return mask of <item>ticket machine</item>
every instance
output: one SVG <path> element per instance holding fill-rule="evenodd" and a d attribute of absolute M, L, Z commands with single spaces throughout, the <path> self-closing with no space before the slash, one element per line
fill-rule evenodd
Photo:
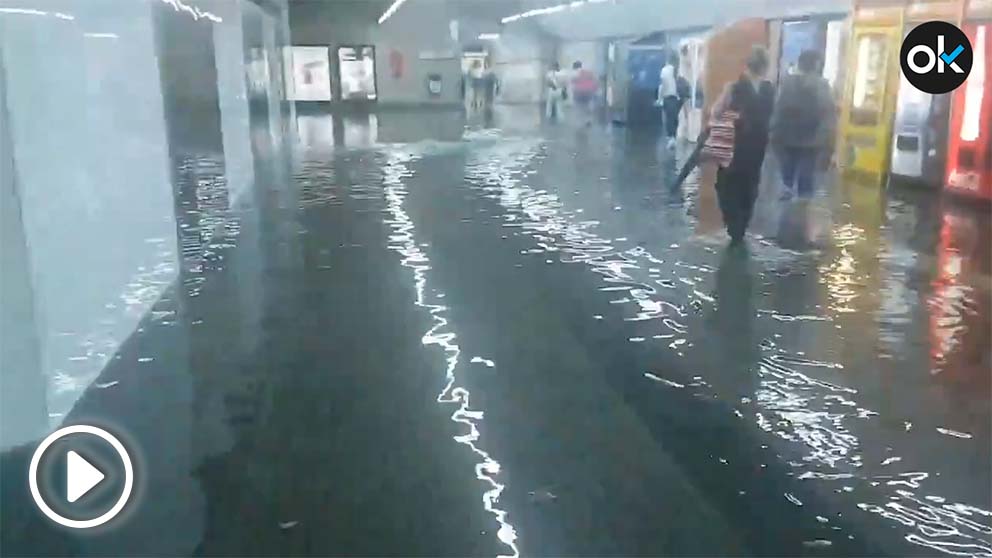
<path fill-rule="evenodd" d="M 839 162 L 846 176 L 858 178 L 867 183 L 880 185 L 888 170 L 893 117 L 900 70 L 898 61 L 903 25 L 903 11 L 901 7 L 856 7 L 848 55 L 846 88 L 841 110 L 839 146 Z"/>
<path fill-rule="evenodd" d="M 948 126 L 951 101 L 951 94 L 934 95 L 917 90 L 900 72 L 900 78 L 895 110 L 894 130 L 892 140 L 890 169 L 893 179 L 903 179 L 939 189 L 943 182 L 947 157 Z M 918 25 L 927 21 L 940 20 L 957 25 L 961 16 L 961 0 L 930 0 L 926 2 L 918 1 L 907 6 L 905 13 L 905 23 L 903 37 Z"/>
<path fill-rule="evenodd" d="M 973 0 L 969 21 L 964 22 L 963 30 L 971 41 L 974 55 L 971 73 L 965 83 L 953 92 L 945 188 L 950 191 L 992 201 L 992 54 L 992 2 L 981 3 Z"/>

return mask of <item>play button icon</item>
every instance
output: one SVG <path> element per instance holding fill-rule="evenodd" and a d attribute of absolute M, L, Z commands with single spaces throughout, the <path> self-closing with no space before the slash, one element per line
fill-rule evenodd
<path fill-rule="evenodd" d="M 75 451 L 70 450 L 67 454 L 66 467 L 66 488 L 67 493 L 66 498 L 69 503 L 75 502 L 101 482 L 106 477 L 102 472 L 82 457 Z"/>
<path fill-rule="evenodd" d="M 84 529 L 100 526 L 114 519 L 126 506 L 134 486 L 134 472 L 131 459 L 122 443 L 105 429 L 81 424 L 64 427 L 52 433 L 41 442 L 33 454 L 29 467 L 28 478 L 31 495 L 40 511 L 54 522 L 69 528 Z"/>

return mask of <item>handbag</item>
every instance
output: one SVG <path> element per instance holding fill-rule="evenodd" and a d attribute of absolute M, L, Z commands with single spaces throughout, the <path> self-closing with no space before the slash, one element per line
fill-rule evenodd
<path fill-rule="evenodd" d="M 726 110 L 721 113 L 710 118 L 709 125 L 709 134 L 700 153 L 702 159 L 715 162 L 721 167 L 729 166 L 733 158 L 736 133 L 736 123 L 740 116 L 738 112 L 730 110 Z"/>

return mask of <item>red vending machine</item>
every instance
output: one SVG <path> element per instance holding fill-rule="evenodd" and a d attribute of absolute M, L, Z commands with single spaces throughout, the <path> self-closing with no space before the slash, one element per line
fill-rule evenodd
<path fill-rule="evenodd" d="M 992 201 L 992 54 L 992 17 L 980 20 L 973 19 L 965 23 L 963 29 L 971 41 L 974 58 L 971 74 L 962 86 L 953 92 L 952 109 L 948 148 L 947 174 L 945 183 L 947 190 Z M 974 2 L 975 7 L 984 6 L 982 2 Z"/>

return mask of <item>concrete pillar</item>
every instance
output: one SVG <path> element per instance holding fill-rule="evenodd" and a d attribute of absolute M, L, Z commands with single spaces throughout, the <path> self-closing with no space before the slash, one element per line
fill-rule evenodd
<path fill-rule="evenodd" d="M 8 125 L 3 47 L 0 44 L 0 451 L 40 437 L 46 430 L 48 421 L 45 382 L 42 374 L 39 335 L 36 321 L 35 302 L 18 192 L 12 145 Z"/>

